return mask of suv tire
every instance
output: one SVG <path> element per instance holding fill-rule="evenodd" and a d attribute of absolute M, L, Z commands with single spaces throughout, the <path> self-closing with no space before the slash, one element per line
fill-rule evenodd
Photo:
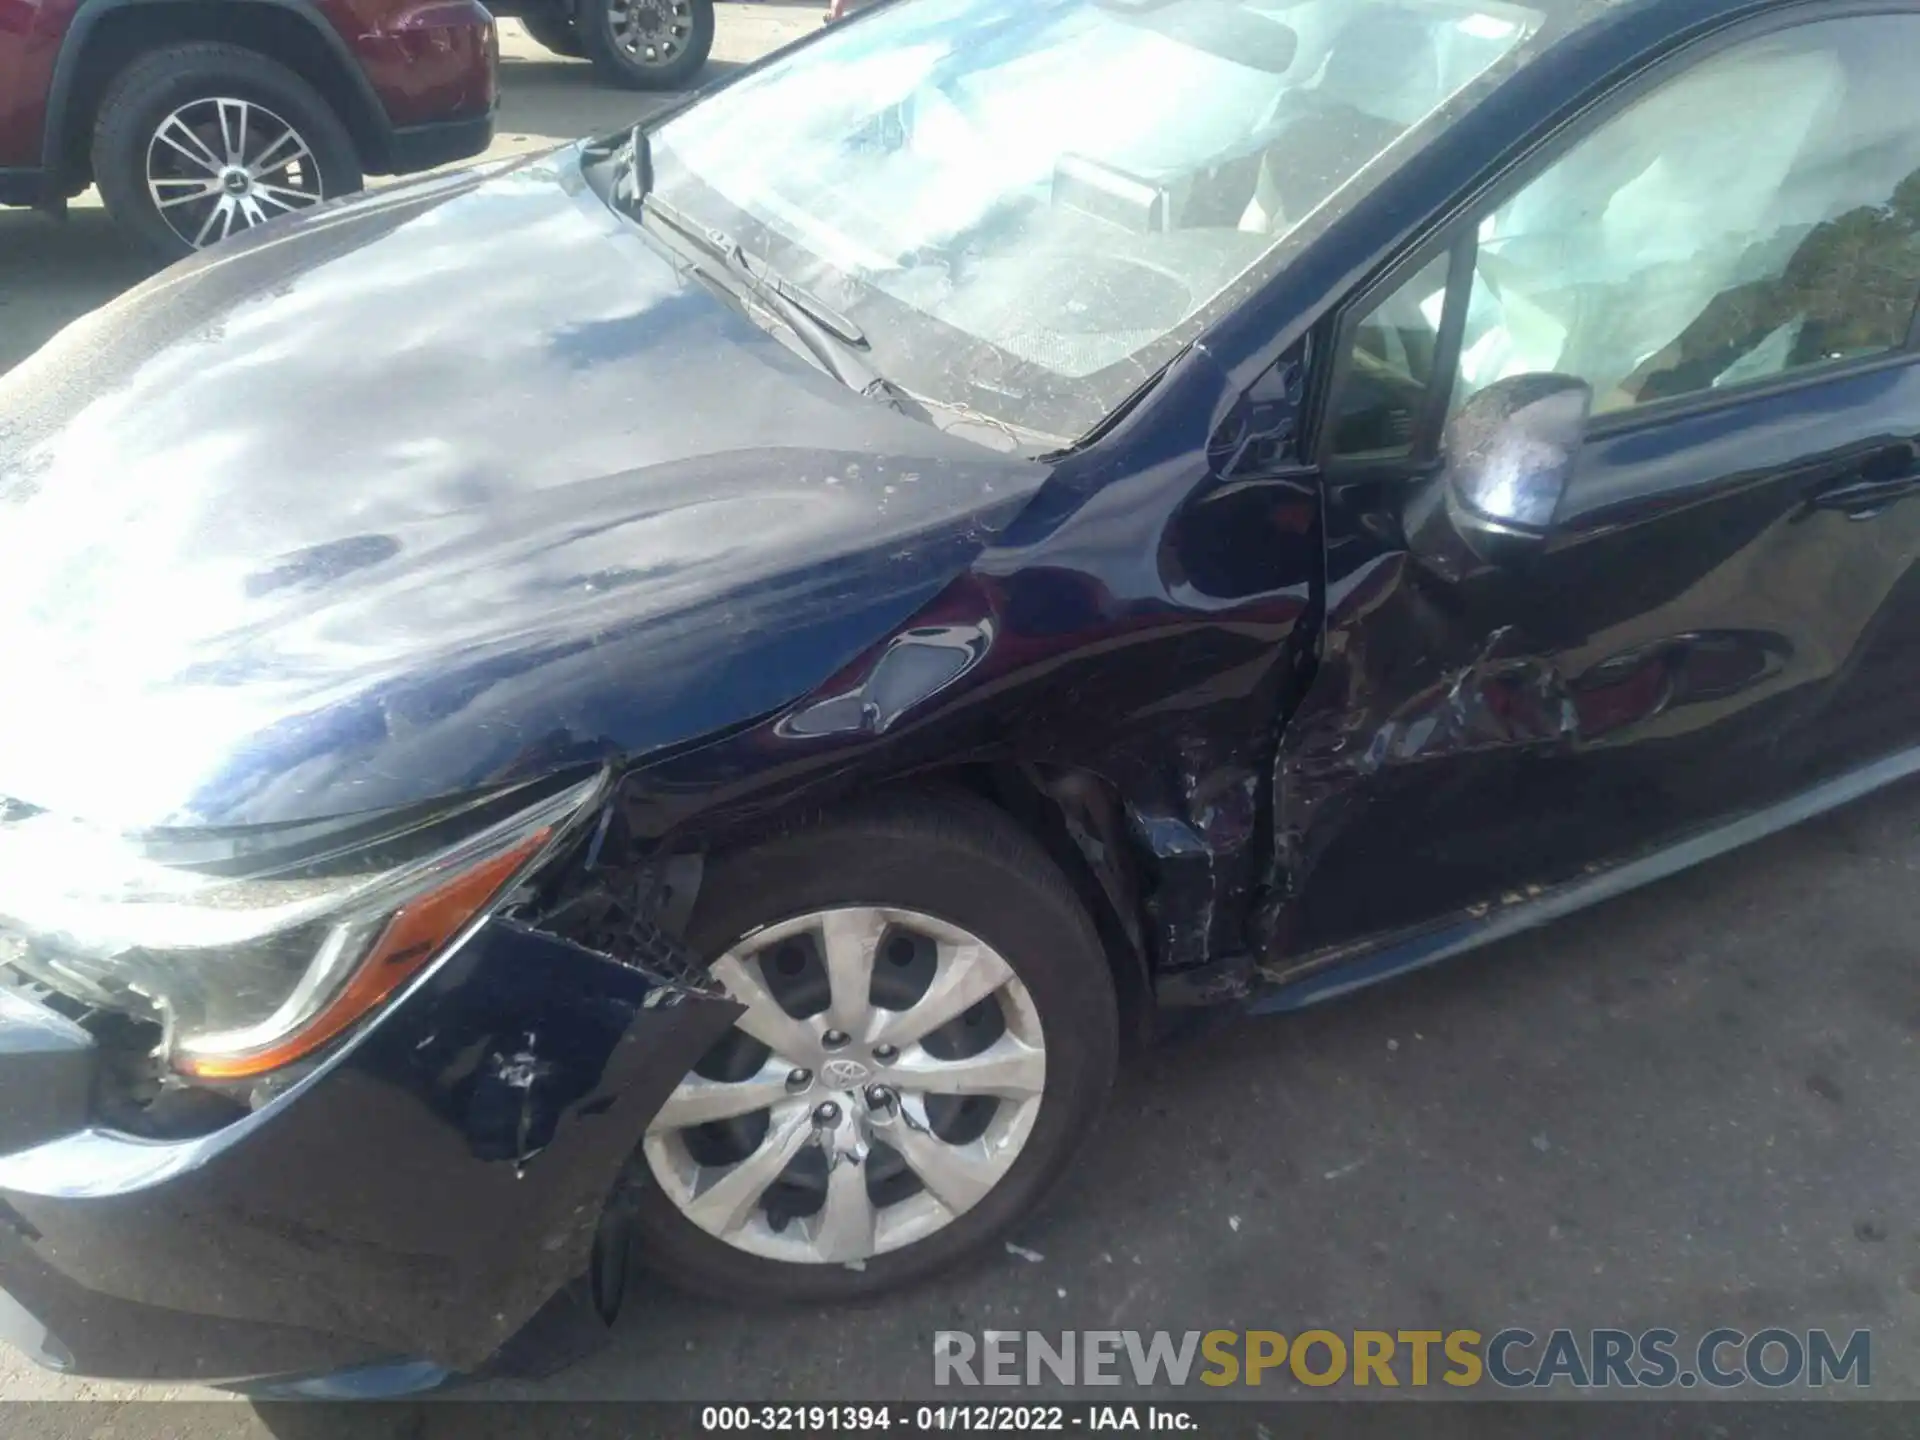
<path fill-rule="evenodd" d="M 714 0 L 579 0 L 573 27 L 599 78 L 605 83 L 632 90 L 663 90 L 684 87 L 701 71 L 711 51 L 715 30 Z M 663 39 L 662 24 L 670 30 Z"/>
<path fill-rule="evenodd" d="M 170 261 L 227 235 L 362 188 L 363 178 L 351 135 L 324 99 L 305 81 L 282 65 L 254 51 L 226 44 L 192 43 L 155 50 L 132 61 L 111 83 L 97 113 L 92 140 L 92 171 L 110 215 L 152 253 Z M 242 181 L 232 174 L 250 167 L 225 163 L 234 159 L 272 164 Z M 225 173 L 235 188 L 195 192 L 194 181 L 217 184 Z M 243 116 L 246 127 L 222 142 L 222 128 Z M 155 165 L 172 165 L 180 178 L 155 177 Z M 173 201 L 163 210 L 156 187 Z M 195 139 L 206 153 L 191 154 Z M 297 160 L 279 164 L 281 154 Z"/>
<path fill-rule="evenodd" d="M 515 18 L 534 41 L 553 54 L 570 58 L 584 58 L 586 53 L 572 17 L 561 5 L 530 7 Z"/>

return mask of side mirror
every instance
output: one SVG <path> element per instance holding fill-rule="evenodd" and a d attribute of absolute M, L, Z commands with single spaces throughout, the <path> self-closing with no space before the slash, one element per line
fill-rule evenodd
<path fill-rule="evenodd" d="M 1445 429 L 1441 470 L 1409 500 L 1404 517 L 1406 538 L 1413 553 L 1445 578 L 1455 579 L 1484 566 L 1515 564 L 1540 547 L 1547 538 L 1578 459 L 1592 405 L 1592 388 L 1583 380 L 1558 374 L 1529 374 L 1503 379 L 1472 397 Z"/>

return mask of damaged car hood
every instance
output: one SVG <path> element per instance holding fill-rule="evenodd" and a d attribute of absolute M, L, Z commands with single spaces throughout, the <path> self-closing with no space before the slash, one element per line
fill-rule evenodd
<path fill-rule="evenodd" d="M 0 795 L 122 828 L 279 823 L 375 809 L 683 742 L 775 710 L 819 683 L 939 591 L 1044 480 L 1047 468 L 957 439 L 841 387 L 677 267 L 584 184 L 574 149 L 531 161 L 397 187 L 187 261 L 76 324 L 0 382 Z"/>

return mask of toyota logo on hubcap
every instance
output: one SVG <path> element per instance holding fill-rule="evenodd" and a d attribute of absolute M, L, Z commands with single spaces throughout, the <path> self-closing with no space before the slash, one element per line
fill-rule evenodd
<path fill-rule="evenodd" d="M 834 1059 L 826 1062 L 822 1068 L 822 1076 L 829 1086 L 839 1088 L 856 1086 L 868 1078 L 870 1071 L 866 1065 L 850 1059 Z"/>

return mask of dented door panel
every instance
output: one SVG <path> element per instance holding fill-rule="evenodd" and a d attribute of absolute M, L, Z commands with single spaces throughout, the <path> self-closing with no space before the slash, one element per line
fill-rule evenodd
<path fill-rule="evenodd" d="M 1670 418 L 1625 423 L 1590 440 L 1554 546 L 1526 571 L 1488 572 L 1449 585 L 1386 541 L 1404 479 L 1354 486 L 1332 510 L 1327 651 L 1316 682 L 1285 738 L 1276 803 L 1283 863 L 1292 887 L 1275 932 L 1281 966 L 1361 936 L 1431 922 L 1475 905 L 1512 903 L 1557 882 L 1802 790 L 1819 778 L 1920 739 L 1920 696 L 1889 682 L 1917 625 L 1913 566 L 1920 553 L 1920 507 L 1892 505 L 1866 523 L 1821 506 L 1820 498 L 1920 432 L 1920 370 L 1901 364 Z M 1871 735 L 1870 743 L 1835 745 L 1835 725 Z"/>

